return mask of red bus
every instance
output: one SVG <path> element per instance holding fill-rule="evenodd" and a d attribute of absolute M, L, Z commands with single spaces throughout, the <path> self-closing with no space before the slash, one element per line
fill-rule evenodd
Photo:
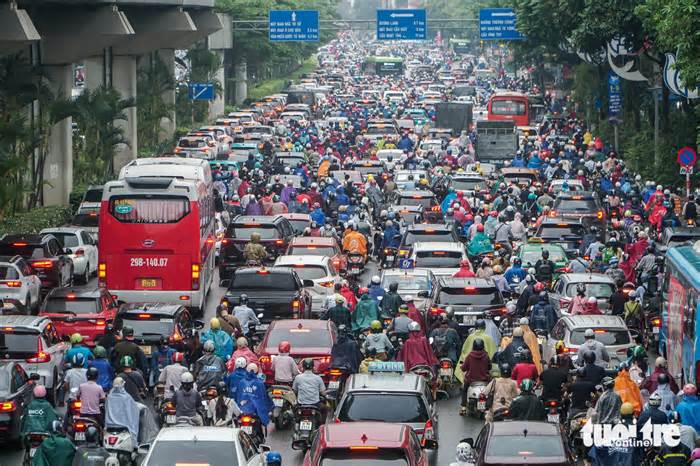
<path fill-rule="evenodd" d="M 487 109 L 488 113 L 487 118 L 490 121 L 499 121 L 510 120 L 514 121 L 517 127 L 526 127 L 530 125 L 530 103 L 527 95 L 521 93 L 509 92 L 497 92 L 491 96 L 488 102 Z"/>
<path fill-rule="evenodd" d="M 172 177 L 147 176 L 143 177 L 130 177 L 105 184 L 98 227 L 100 232 L 98 278 L 100 286 L 104 286 L 121 302 L 144 302 L 177 303 L 203 311 L 207 294 L 213 280 L 215 253 L 214 227 L 215 223 L 214 203 L 210 187 L 198 180 L 185 180 Z"/>

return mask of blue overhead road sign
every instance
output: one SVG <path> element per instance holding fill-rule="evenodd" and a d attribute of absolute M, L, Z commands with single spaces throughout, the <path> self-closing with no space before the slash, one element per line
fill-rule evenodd
<path fill-rule="evenodd" d="M 319 41 L 319 14 L 318 10 L 269 10 L 269 41 L 274 42 L 292 42 L 296 41 L 309 42 Z"/>
<path fill-rule="evenodd" d="M 516 15 L 512 8 L 486 8 L 480 10 L 479 17 L 479 22 L 480 36 L 481 40 L 522 40 L 526 37 L 517 31 L 515 26 L 516 22 Z"/>
<path fill-rule="evenodd" d="M 215 96 L 214 85 L 211 83 L 190 83 L 188 86 L 188 95 L 190 100 L 214 100 Z"/>
<path fill-rule="evenodd" d="M 400 40 L 425 40 L 427 37 L 427 32 L 426 9 L 398 9 L 396 10 L 377 10 L 377 14 L 376 18 L 377 26 L 376 34 L 377 40 L 383 41 Z"/>

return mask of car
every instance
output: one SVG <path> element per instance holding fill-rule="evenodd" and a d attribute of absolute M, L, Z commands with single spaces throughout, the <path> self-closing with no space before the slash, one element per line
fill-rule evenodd
<path fill-rule="evenodd" d="M 226 230 L 225 235 L 221 242 L 222 246 L 219 262 L 219 272 L 221 280 L 229 278 L 237 267 L 245 264 L 243 252 L 253 233 L 258 233 L 261 239 L 259 243 L 266 247 L 268 254 L 268 261 L 272 262 L 278 256 L 284 253 L 294 235 L 294 230 L 289 220 L 281 215 L 267 216 L 251 216 L 239 215 L 231 221 Z"/>
<path fill-rule="evenodd" d="M 535 169 L 512 167 L 505 167 L 500 169 L 500 173 L 506 183 L 511 182 L 511 181 L 522 187 L 527 187 L 539 180 L 539 171 Z"/>
<path fill-rule="evenodd" d="M 180 138 L 173 152 L 177 155 L 183 157 L 212 160 L 216 158 L 216 143 L 212 140 L 208 140 L 203 136 L 185 136 Z"/>
<path fill-rule="evenodd" d="M 549 293 L 549 300 L 555 310 L 565 314 L 574 296 L 576 296 L 576 289 L 579 284 L 584 284 L 586 287 L 586 296 L 596 296 L 598 302 L 598 306 L 604 313 L 609 307 L 609 299 L 616 288 L 616 284 L 608 275 L 597 273 L 566 273 L 560 275 Z"/>
<path fill-rule="evenodd" d="M 360 172 L 362 176 L 366 178 L 369 175 L 373 175 L 374 177 L 378 177 L 386 171 L 385 163 L 380 160 L 375 160 L 367 159 L 365 160 L 358 160 L 350 163 L 348 169 L 354 171 Z"/>
<path fill-rule="evenodd" d="M 73 281 L 73 263 L 54 235 L 22 234 L 4 235 L 0 242 L 0 255 L 12 256 L 18 255 L 24 258 L 37 273 L 42 282 L 42 291 L 57 287 L 70 286 Z"/>
<path fill-rule="evenodd" d="M 414 267 L 430 268 L 436 276 L 451 276 L 459 270 L 460 262 L 467 259 L 467 255 L 463 243 L 442 241 L 438 242 L 428 242 L 417 242 L 413 244 L 413 250 L 409 258 L 413 260 Z"/>
<path fill-rule="evenodd" d="M 469 329 L 473 327 L 478 319 L 491 318 L 497 325 L 500 318 L 506 311 L 506 304 L 500 291 L 492 279 L 472 277 L 466 278 L 443 277 L 439 279 L 437 285 L 432 291 L 428 304 L 428 311 L 427 316 L 430 324 L 449 306 L 453 309 L 455 322 L 459 324 L 459 331 L 460 335 L 466 335 Z"/>
<path fill-rule="evenodd" d="M 134 332 L 134 341 L 139 345 L 148 360 L 163 337 L 167 338 L 171 346 L 179 351 L 184 351 L 190 348 L 190 341 L 195 337 L 196 331 L 203 328 L 203 322 L 193 319 L 188 309 L 182 305 L 158 303 L 127 303 L 120 306 L 117 312 L 114 325 L 115 329 L 120 330 L 127 326 L 132 328 Z"/>
<path fill-rule="evenodd" d="M 627 350 L 633 347 L 634 343 L 627 327 L 620 316 L 604 315 L 566 315 L 561 317 L 551 330 L 547 339 L 543 345 L 543 361 L 549 361 L 556 351 L 555 346 L 558 341 L 564 341 L 565 351 L 571 355 L 572 361 L 576 362 L 578 349 L 585 341 L 584 334 L 587 329 L 593 329 L 596 340 L 604 344 L 610 357 L 609 368 L 613 369 L 627 359 Z"/>
<path fill-rule="evenodd" d="M 90 185 L 86 190 L 82 198 L 78 208 L 78 213 L 93 211 L 100 209 L 104 185 Z"/>
<path fill-rule="evenodd" d="M 86 286 L 53 289 L 47 295 L 41 306 L 39 315 L 50 318 L 59 336 L 66 338 L 75 333 L 80 333 L 83 338 L 83 344 L 94 345 L 96 340 L 105 333 L 106 326 L 113 323 L 119 306 L 110 293 L 104 287 Z"/>
<path fill-rule="evenodd" d="M 515 252 L 515 255 L 521 259 L 523 267 L 528 268 L 533 267 L 542 256 L 542 251 L 547 250 L 549 254 L 549 258 L 555 265 L 555 278 L 564 271 L 568 264 L 569 260 L 565 250 L 561 245 L 554 243 L 546 243 L 540 238 L 533 237 L 528 240 L 528 242 L 520 245 Z"/>
<path fill-rule="evenodd" d="M 0 439 L 6 442 L 16 442 L 20 441 L 21 433 L 22 419 L 26 406 L 30 404 L 33 399 L 33 395 L 34 381 L 40 379 L 37 374 L 28 375 L 27 371 L 17 362 L 3 362 L 0 365 Z"/>
<path fill-rule="evenodd" d="M 569 257 L 577 257 L 581 246 L 583 237 L 586 233 L 586 228 L 580 223 L 579 219 L 559 217 L 545 217 L 542 221 L 534 233 L 534 237 L 541 238 L 545 243 L 562 245 Z"/>
<path fill-rule="evenodd" d="M 417 189 L 418 186 L 421 179 L 425 179 L 429 182 L 430 180 L 427 171 L 423 170 L 398 170 L 394 172 L 394 180 L 397 186 L 398 190 L 405 190 L 409 182 L 413 182 L 414 186 L 412 189 Z"/>
<path fill-rule="evenodd" d="M 575 218 L 580 220 L 581 224 L 588 228 L 594 225 L 598 227 L 601 232 L 605 232 L 607 223 L 605 213 L 597 196 L 594 192 L 580 191 L 582 192 L 560 192 L 557 196 L 551 210 L 548 215 L 552 217 L 563 217 Z"/>
<path fill-rule="evenodd" d="M 41 280 L 34 269 L 29 265 L 27 261 L 18 255 L 13 256 L 0 256 L 0 300 L 9 301 L 20 304 L 22 310 L 28 313 L 37 309 L 41 303 Z"/>
<path fill-rule="evenodd" d="M 80 212 L 73 216 L 68 226 L 82 229 L 88 233 L 92 238 L 96 246 L 98 244 L 99 234 L 99 210 L 96 211 Z"/>
<path fill-rule="evenodd" d="M 329 464 L 358 465 L 377 464 L 399 464 L 409 466 L 425 466 L 429 465 L 427 453 L 423 450 L 418 437 L 412 429 L 401 424 L 374 422 L 358 422 L 350 424 L 325 424 L 320 428 L 316 437 L 306 454 L 302 466 L 319 466 Z"/>
<path fill-rule="evenodd" d="M 38 373 L 40 383 L 46 387 L 49 400 L 56 403 L 56 391 L 62 381 L 63 371 L 63 364 L 65 352 L 69 349 L 69 345 L 60 338 L 51 320 L 43 316 L 1 315 L 0 320 L 0 360 L 19 363 L 27 373 Z"/>
<path fill-rule="evenodd" d="M 569 179 L 565 180 L 561 179 L 554 179 L 556 180 L 551 180 L 550 184 L 549 191 L 556 196 L 562 191 L 565 184 L 568 186 L 568 192 L 578 192 L 585 191 L 585 188 L 581 180 L 575 179 Z"/>
<path fill-rule="evenodd" d="M 311 220 L 309 214 L 295 213 L 284 213 L 280 215 L 289 221 L 293 229 L 295 235 L 302 235 L 306 228 L 311 226 Z"/>
<path fill-rule="evenodd" d="M 393 161 L 398 161 L 403 155 L 403 151 L 399 149 L 381 149 L 376 154 L 377 158 L 383 162 L 387 162 L 390 156 Z"/>
<path fill-rule="evenodd" d="M 397 254 L 399 258 L 410 256 L 413 245 L 417 242 L 459 242 L 459 238 L 454 225 L 423 223 L 416 223 L 408 226 L 399 246 Z"/>
<path fill-rule="evenodd" d="M 346 180 L 359 189 L 364 190 L 364 186 L 365 180 L 361 172 L 357 171 L 345 170 L 333 170 L 329 172 L 329 176 L 340 182 L 342 182 Z"/>
<path fill-rule="evenodd" d="M 423 376 L 409 372 L 405 374 L 403 362 L 377 362 L 370 363 L 368 374 L 352 374 L 346 382 L 344 392 L 332 416 L 332 421 L 340 424 L 357 422 L 378 421 L 389 423 L 400 423 L 411 427 L 426 448 L 438 449 L 438 410 L 436 401 L 433 397 L 430 387 Z"/>
<path fill-rule="evenodd" d="M 275 381 L 271 365 L 272 360 L 278 353 L 278 346 L 281 341 L 288 341 L 291 345 L 290 356 L 294 358 L 301 368 L 301 361 L 306 358 L 314 359 L 314 372 L 327 379 L 331 361 L 331 350 L 337 339 L 337 331 L 333 322 L 329 320 L 307 319 L 282 319 L 271 322 L 260 343 L 256 348 L 262 372 L 266 375 L 266 383 L 273 385 Z"/>
<path fill-rule="evenodd" d="M 283 167 L 288 167 L 291 169 L 296 168 L 299 163 L 306 163 L 306 157 L 303 152 L 276 152 L 274 155 L 274 160 L 273 165 L 277 164 Z"/>
<path fill-rule="evenodd" d="M 424 139 L 419 145 L 417 149 L 417 153 L 421 156 L 426 156 L 431 150 L 434 154 L 438 154 L 442 151 L 443 143 L 442 139 Z"/>
<path fill-rule="evenodd" d="M 286 252 L 287 255 L 324 256 L 329 257 L 334 268 L 341 273 L 347 272 L 347 256 L 343 253 L 342 249 L 335 238 L 331 237 L 320 237 L 298 236 L 292 239 Z"/>
<path fill-rule="evenodd" d="M 568 441 L 563 430 L 558 423 L 554 423 L 534 421 L 510 421 L 485 423 L 475 442 L 471 437 L 468 441 L 473 447 L 476 455 L 476 464 L 486 466 L 490 465 L 519 464 L 555 466 L 565 466 L 576 464 L 575 458 L 569 447 Z"/>
<path fill-rule="evenodd" d="M 146 454 L 141 466 L 149 466 L 169 464 L 208 465 L 214 466 L 229 465 L 264 465 L 264 447 L 257 445 L 250 436 L 238 428 L 220 427 L 189 426 L 185 428 L 178 426 L 162 428 L 150 445 L 141 445 L 139 451 Z"/>
<path fill-rule="evenodd" d="M 399 190 L 396 195 L 396 205 L 403 207 L 413 206 L 417 206 L 421 208 L 423 220 L 428 223 L 439 223 L 443 218 L 443 214 L 434 193 L 432 191 L 422 190 Z"/>
<path fill-rule="evenodd" d="M 312 302 L 311 312 L 320 314 L 327 295 L 333 292 L 334 285 L 341 282 L 341 278 L 338 271 L 333 265 L 331 258 L 326 256 L 312 255 L 284 255 L 277 258 L 274 264 L 274 268 L 281 267 L 285 267 L 294 269 L 302 281 L 306 290 L 311 294 Z"/>
<path fill-rule="evenodd" d="M 80 228 L 70 227 L 57 227 L 55 228 L 47 228 L 40 231 L 41 236 L 48 234 L 54 236 L 73 263 L 73 271 L 74 277 L 80 283 L 87 284 L 91 276 L 96 275 L 98 264 L 98 249 L 96 244 L 89 232 Z"/>
<path fill-rule="evenodd" d="M 458 173 L 451 175 L 451 179 L 450 186 L 457 192 L 461 192 L 467 195 L 477 192 L 486 187 L 486 178 L 476 173 Z"/>
<path fill-rule="evenodd" d="M 437 283 L 437 279 L 431 270 L 426 268 L 415 268 L 411 269 L 384 269 L 381 274 L 380 278 L 380 282 L 383 288 L 388 292 L 391 283 L 398 283 L 398 294 L 405 300 L 408 296 L 413 297 L 415 307 L 420 310 L 426 309 L 428 302 L 428 297 Z"/>
<path fill-rule="evenodd" d="M 657 247 L 662 253 L 668 250 L 669 248 L 678 246 L 689 241 L 694 242 L 700 240 L 700 228 L 692 227 L 665 227 L 662 232 L 661 236 L 661 240 Z"/>

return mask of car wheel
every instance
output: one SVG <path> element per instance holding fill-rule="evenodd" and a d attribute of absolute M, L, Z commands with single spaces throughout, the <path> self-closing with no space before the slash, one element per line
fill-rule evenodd
<path fill-rule="evenodd" d="M 33 307 L 31 299 L 31 294 L 28 292 L 25 298 L 25 303 L 24 307 L 26 312 L 28 315 L 32 313 Z"/>
<path fill-rule="evenodd" d="M 54 406 L 56 406 L 56 402 L 57 392 L 56 387 L 59 382 L 58 381 L 58 375 L 56 371 L 57 370 L 54 370 L 53 377 L 53 383 L 51 389 L 47 388 L 47 400 Z"/>
<path fill-rule="evenodd" d="M 71 266 L 67 284 L 66 286 L 68 287 L 73 286 L 74 282 L 74 268 L 75 267 Z"/>
<path fill-rule="evenodd" d="M 84 273 L 80 280 L 81 284 L 88 284 L 90 277 L 90 271 L 89 273 L 90 268 L 90 264 L 88 263 L 87 262 Z"/>

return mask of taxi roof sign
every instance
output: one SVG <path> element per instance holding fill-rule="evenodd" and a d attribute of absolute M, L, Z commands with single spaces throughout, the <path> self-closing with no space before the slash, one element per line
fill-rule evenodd
<path fill-rule="evenodd" d="M 403 362 L 399 361 L 374 361 L 369 363 L 368 368 L 368 373 L 399 373 L 403 374 L 405 371 L 405 366 Z"/>

